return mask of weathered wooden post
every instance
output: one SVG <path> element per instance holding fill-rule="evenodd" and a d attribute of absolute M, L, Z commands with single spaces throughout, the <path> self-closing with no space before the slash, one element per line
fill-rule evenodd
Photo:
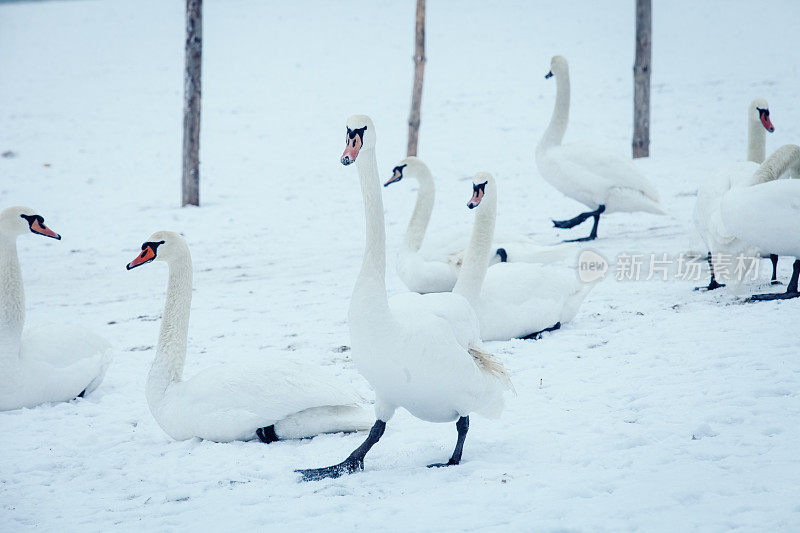
<path fill-rule="evenodd" d="M 182 206 L 191 205 L 199 206 L 199 147 L 201 112 L 201 69 L 202 47 L 202 0 L 186 0 L 186 30 L 185 55 L 184 100 L 183 145 L 182 198 Z"/>
<path fill-rule="evenodd" d="M 425 0 L 417 0 L 416 14 L 415 50 L 413 59 L 414 63 L 414 82 L 412 92 L 412 97 L 411 108 L 408 121 L 408 131 L 407 156 L 417 155 L 420 120 L 420 113 L 422 93 L 424 70 L 426 60 L 425 53 Z"/>
<path fill-rule="evenodd" d="M 652 0 L 636 0 L 636 46 L 634 70 L 634 129 L 632 143 L 632 158 L 649 157 L 650 131 L 650 93 L 651 67 L 651 26 L 652 18 L 651 14 Z"/>

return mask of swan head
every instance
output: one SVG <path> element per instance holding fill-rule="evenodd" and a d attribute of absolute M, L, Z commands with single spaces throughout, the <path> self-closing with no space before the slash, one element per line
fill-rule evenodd
<path fill-rule="evenodd" d="M 341 162 L 344 166 L 355 162 L 361 150 L 369 150 L 375 148 L 376 141 L 375 128 L 373 123 L 369 116 L 365 115 L 353 115 L 347 119 L 346 128 L 346 146 L 341 158 Z"/>
<path fill-rule="evenodd" d="M 551 62 L 550 70 L 545 76 L 546 80 L 547 79 L 554 76 L 558 77 L 564 74 L 568 73 L 568 63 L 565 57 L 558 55 L 552 57 Z"/>
<path fill-rule="evenodd" d="M 422 172 L 427 171 L 429 172 L 424 162 L 415 156 L 409 156 L 402 160 L 393 168 L 391 177 L 384 183 L 384 187 L 388 187 L 389 185 L 400 181 L 406 176 L 411 176 L 419 179 Z"/>
<path fill-rule="evenodd" d="M 468 209 L 473 209 L 484 203 L 484 205 L 496 201 L 496 188 L 495 181 L 491 173 L 487 172 L 477 172 L 474 177 L 472 183 L 473 193 L 467 205 Z M 486 201 L 487 197 L 492 200 Z"/>
<path fill-rule="evenodd" d="M 125 269 L 130 270 L 139 266 L 155 261 L 164 261 L 169 263 L 179 258 L 185 258 L 188 253 L 188 245 L 185 240 L 180 234 L 170 231 L 158 231 L 151 235 L 148 241 L 144 242 L 141 247 L 141 253 L 128 264 Z"/>
<path fill-rule="evenodd" d="M 760 122 L 767 132 L 775 132 L 774 126 L 771 122 L 769 109 L 767 101 L 762 98 L 755 98 L 750 105 L 750 119 Z"/>
<path fill-rule="evenodd" d="M 47 227 L 44 222 L 44 218 L 31 208 L 22 206 L 14 206 L 6 209 L 0 212 L 0 233 L 15 237 L 29 233 L 40 235 L 60 240 L 61 236 Z"/>

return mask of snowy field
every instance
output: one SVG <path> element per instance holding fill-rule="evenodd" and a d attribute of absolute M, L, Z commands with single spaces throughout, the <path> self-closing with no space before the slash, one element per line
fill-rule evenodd
<path fill-rule="evenodd" d="M 352 113 L 368 113 L 376 123 L 378 164 L 385 176 L 404 155 L 412 73 L 413 1 L 208 1 L 205 5 L 201 208 L 179 209 L 184 3 L 176 1 L 0 3 L 0 152 L 13 151 L 17 157 L 0 158 L 0 207 L 31 204 L 64 239 L 21 238 L 19 249 L 26 287 L 29 325 L 47 321 L 82 324 L 105 336 L 115 345 L 115 359 L 102 386 L 84 400 L 0 413 L 0 531 L 227 530 L 267 527 L 271 530 L 754 531 L 800 531 L 800 405 L 799 300 L 750 304 L 729 291 L 693 292 L 694 280 L 615 281 L 613 272 L 590 294 L 573 322 L 540 340 L 488 343 L 510 369 L 517 392 L 498 421 L 473 417 L 461 466 L 431 470 L 423 465 L 448 458 L 456 438 L 454 425 L 424 423 L 400 411 L 367 459 L 364 473 L 302 484 L 292 469 L 337 463 L 363 440 L 363 435 L 327 435 L 303 441 L 219 444 L 197 440 L 174 442 L 159 429 L 145 404 L 144 385 L 157 337 L 167 271 L 162 264 L 127 272 L 124 267 L 154 230 L 181 230 L 191 246 L 196 278 L 185 377 L 220 361 L 242 364 L 261 358 L 299 358 L 311 365 L 331 365 L 369 397 L 373 395 L 348 358 L 347 306 L 363 250 L 364 218 L 356 170 L 340 165 L 345 120 Z M 571 65 L 572 109 L 566 141 L 587 141 L 630 153 L 634 1 L 586 2 L 430 2 L 420 152 L 437 178 L 437 202 L 428 234 L 468 236 L 473 218 L 465 208 L 475 171 L 493 171 L 499 186 L 498 233 L 554 242 L 587 234 L 590 226 L 556 231 L 549 219 L 570 217 L 584 209 L 543 182 L 536 169 L 533 151 L 551 115 L 556 83 L 544 79 L 552 54 L 565 54 Z M 672 217 L 619 213 L 603 219 L 593 248 L 612 260 L 621 252 L 670 255 L 703 250 L 690 222 L 696 188 L 716 167 L 746 158 L 745 106 L 755 97 L 767 98 L 776 132 L 768 136 L 768 150 L 800 141 L 798 1 L 703 1 L 654 1 L 652 158 L 636 162 L 656 182 Z M 393 264 L 417 189 L 405 182 L 385 190 L 391 292 L 404 290 Z M 746 294 L 765 291 L 768 270 L 764 261 L 760 280 L 745 285 Z M 784 283 L 792 268 L 788 257 L 779 268 Z"/>

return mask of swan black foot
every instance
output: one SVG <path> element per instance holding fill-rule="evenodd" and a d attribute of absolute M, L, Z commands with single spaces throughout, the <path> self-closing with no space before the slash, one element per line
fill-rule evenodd
<path fill-rule="evenodd" d="M 256 434 L 261 442 L 267 444 L 280 440 L 276 434 L 274 425 L 264 427 L 256 429 Z"/>
<path fill-rule="evenodd" d="M 568 220 L 558 221 L 553 220 L 554 227 L 559 228 L 566 229 L 574 227 L 588 219 L 594 217 L 594 224 L 589 236 L 582 238 L 563 241 L 566 242 L 584 242 L 593 240 L 597 238 L 597 232 L 600 216 L 605 210 L 605 205 L 601 205 L 594 211 L 582 213 L 573 218 Z"/>
<path fill-rule="evenodd" d="M 447 463 L 436 463 L 428 465 L 428 468 L 433 468 L 444 467 L 454 465 L 458 465 L 460 462 L 463 450 L 463 446 L 465 441 L 469 426 L 469 416 L 464 417 L 460 417 L 456 423 L 457 433 L 458 431 L 458 437 L 455 449 L 451 457 Z"/>
<path fill-rule="evenodd" d="M 726 284 L 721 284 L 719 283 L 712 277 L 708 286 L 702 287 L 695 287 L 694 290 L 697 291 L 711 291 L 726 286 Z"/>
<path fill-rule="evenodd" d="M 550 327 L 544 329 L 540 331 L 529 334 L 520 339 L 527 340 L 539 340 L 544 332 L 549 332 L 557 330 L 561 328 L 561 323 L 557 321 L 557 323 Z"/>
<path fill-rule="evenodd" d="M 85 397 L 86 389 L 85 389 L 75 398 L 83 398 Z"/>
<path fill-rule="evenodd" d="M 500 262 L 506 263 L 508 259 L 508 255 L 506 250 L 505 249 L 501 247 L 496 250 L 496 255 L 498 255 L 500 259 Z"/>
<path fill-rule="evenodd" d="M 320 480 L 326 478 L 337 478 L 345 474 L 351 474 L 359 470 L 364 470 L 364 457 L 374 444 L 377 443 L 385 431 L 386 423 L 381 420 L 377 420 L 371 429 L 367 439 L 355 450 L 350 455 L 347 459 L 339 464 L 327 467 L 310 469 L 299 469 L 294 471 L 301 474 L 301 481 L 309 481 Z"/>
<path fill-rule="evenodd" d="M 777 293 L 757 294 L 750 297 L 747 301 L 758 301 L 781 300 L 790 299 L 800 297 L 800 292 L 798 292 L 798 279 L 800 276 L 800 260 L 795 260 L 793 267 L 793 273 L 786 292 L 782 293 Z"/>

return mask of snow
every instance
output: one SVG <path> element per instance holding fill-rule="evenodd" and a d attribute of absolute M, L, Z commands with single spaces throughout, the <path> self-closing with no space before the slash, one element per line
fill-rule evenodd
<path fill-rule="evenodd" d="M 797 356 L 798 301 L 745 304 L 740 294 L 692 292 L 695 281 L 615 281 L 613 265 L 570 324 L 540 340 L 488 343 L 510 369 L 517 392 L 497 422 L 473 416 L 461 466 L 430 471 L 423 465 L 448 458 L 457 437 L 452 424 L 426 424 L 400 411 L 366 460 L 366 471 L 340 479 L 300 484 L 292 469 L 338 463 L 365 435 L 336 435 L 270 444 L 170 441 L 147 410 L 143 392 L 163 304 L 166 270 L 160 263 L 127 272 L 124 267 L 154 230 L 182 230 L 192 247 L 196 281 L 185 376 L 217 362 L 241 364 L 260 358 L 300 358 L 312 365 L 331 365 L 364 393 L 372 394 L 349 360 L 346 310 L 362 253 L 364 225 L 356 171 L 339 164 L 347 115 L 368 112 L 376 123 L 378 163 L 387 176 L 404 154 L 412 71 L 413 2 L 274 2 L 206 0 L 204 24 L 201 208 L 179 209 L 184 9 L 180 2 L 137 1 L 0 3 L 0 153 L 11 149 L 17 157 L 1 158 L 0 206 L 32 205 L 64 240 L 19 239 L 30 324 L 52 321 L 82 324 L 107 337 L 117 350 L 104 384 L 84 400 L 0 413 L 0 530 L 211 530 L 262 527 L 310 531 L 329 529 L 607 531 L 789 531 L 800 525 L 797 489 L 800 478 L 800 362 Z M 545 243 L 586 235 L 591 227 L 555 231 L 549 220 L 569 218 L 583 209 L 542 181 L 535 169 L 534 148 L 552 112 L 556 83 L 544 79 L 552 54 L 561 53 L 571 61 L 572 107 L 566 141 L 586 141 L 630 153 L 634 3 L 626 2 L 470 2 L 429 2 L 420 154 L 437 178 L 437 202 L 428 234 L 469 235 L 471 176 L 478 170 L 491 170 L 500 184 L 498 235 L 526 235 Z M 756 96 L 767 98 L 777 131 L 768 137 L 768 151 L 799 140 L 797 1 L 763 3 L 678 0 L 654 5 L 652 158 L 635 162 L 655 181 L 671 217 L 620 213 L 602 219 L 593 248 L 612 261 L 622 251 L 671 255 L 702 250 L 690 223 L 696 185 L 720 165 L 746 158 L 745 106 Z M 412 208 L 416 187 L 404 184 L 385 190 L 391 292 L 403 290 L 392 263 Z M 763 293 L 769 272 L 764 262 L 760 280 L 746 283 L 742 290 Z M 786 282 L 792 261 L 782 259 L 779 276 Z"/>

